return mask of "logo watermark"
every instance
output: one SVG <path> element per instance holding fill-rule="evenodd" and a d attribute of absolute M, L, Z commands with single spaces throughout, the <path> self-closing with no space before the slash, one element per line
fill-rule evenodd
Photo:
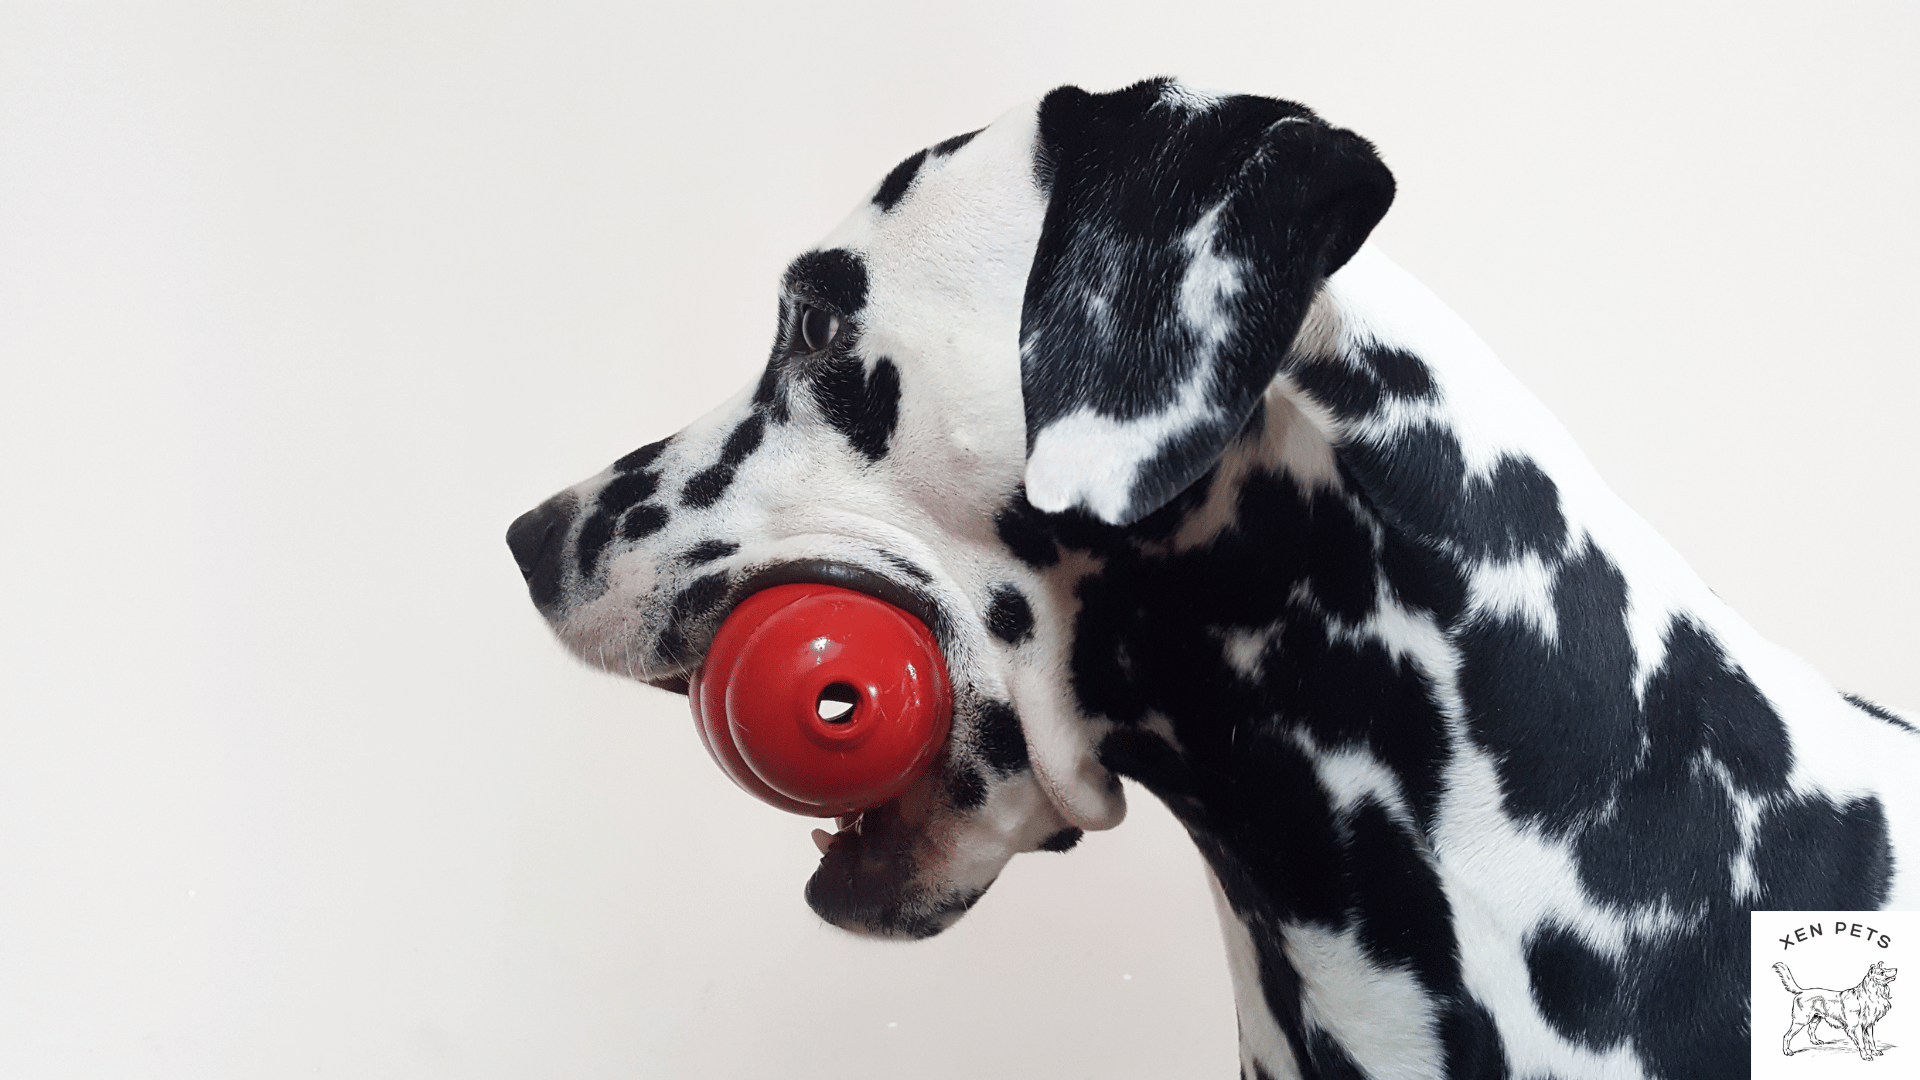
<path fill-rule="evenodd" d="M 1812 912 L 1756 911 L 1751 913 L 1750 1014 L 1752 1076 L 1758 1080 L 1789 1078 L 1805 1080 L 1837 1076 L 1920 1076 L 1920 1006 L 1899 1007 L 1904 993 L 1918 993 L 1899 984 L 1901 969 L 1920 956 L 1920 912 Z M 1909 977 L 1920 981 L 1919 967 Z"/>

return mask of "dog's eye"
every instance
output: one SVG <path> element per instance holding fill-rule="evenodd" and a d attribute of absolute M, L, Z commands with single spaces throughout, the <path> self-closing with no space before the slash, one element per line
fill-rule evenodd
<path fill-rule="evenodd" d="M 841 320 L 830 312 L 818 307 L 807 305 L 801 308 L 798 322 L 799 340 L 806 352 L 815 353 L 825 351 L 839 334 L 841 329 Z"/>

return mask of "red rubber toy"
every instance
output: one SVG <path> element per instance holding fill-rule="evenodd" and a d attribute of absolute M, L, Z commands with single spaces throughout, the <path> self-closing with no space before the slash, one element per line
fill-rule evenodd
<path fill-rule="evenodd" d="M 742 601 L 721 626 L 688 691 L 698 732 L 714 760 L 740 787 L 775 806 L 804 816 L 833 817 L 871 809 L 900 794 L 924 772 L 944 742 L 951 722 L 951 688 L 941 653 L 928 628 L 902 610 L 865 594 L 827 585 L 800 584 L 771 587 Z M 852 707 L 838 714 L 833 702 L 850 702 Z"/>

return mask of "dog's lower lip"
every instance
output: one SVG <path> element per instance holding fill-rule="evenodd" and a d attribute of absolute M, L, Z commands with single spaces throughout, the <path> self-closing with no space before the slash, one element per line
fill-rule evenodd
<path fill-rule="evenodd" d="M 649 685 L 686 697 L 689 693 L 690 682 L 689 677 L 682 675 L 675 675 L 643 680 Z"/>
<path fill-rule="evenodd" d="M 836 832 L 830 834 L 823 829 L 812 829 L 811 838 L 823 857 L 829 854 L 840 839 L 849 833 L 858 834 L 863 811 L 848 815 L 841 815 L 836 818 Z"/>

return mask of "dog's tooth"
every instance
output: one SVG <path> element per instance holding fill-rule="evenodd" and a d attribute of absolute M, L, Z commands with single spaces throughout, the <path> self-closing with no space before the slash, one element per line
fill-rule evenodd
<path fill-rule="evenodd" d="M 844 830 L 857 821 L 859 816 L 857 813 L 853 815 L 841 815 L 836 818 L 837 829 Z"/>
<path fill-rule="evenodd" d="M 830 851 L 834 837 L 822 829 L 815 828 L 811 833 L 812 840 L 823 856 Z"/>

